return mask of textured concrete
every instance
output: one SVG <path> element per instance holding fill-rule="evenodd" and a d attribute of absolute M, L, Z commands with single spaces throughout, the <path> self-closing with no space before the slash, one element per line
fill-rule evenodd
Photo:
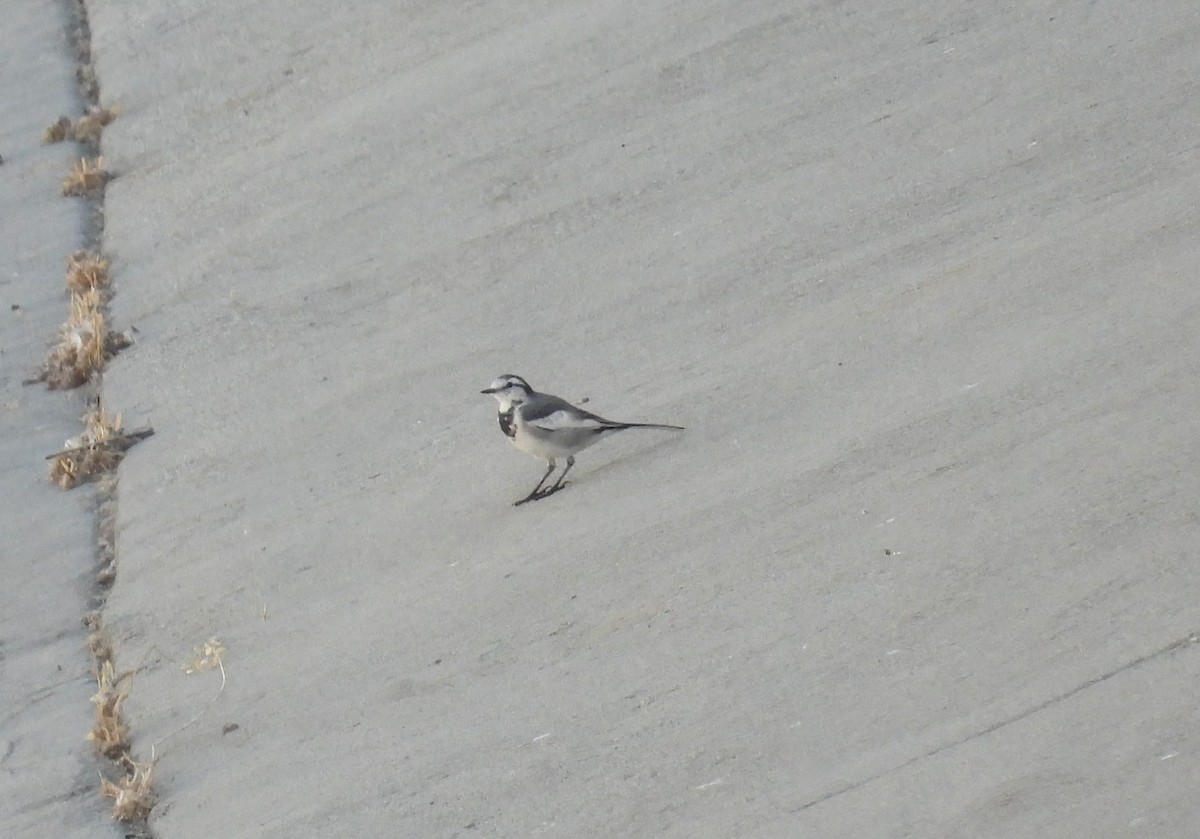
<path fill-rule="evenodd" d="M 45 455 L 57 451 L 68 437 L 79 433 L 84 398 L 21 384 L 35 372 L 69 311 L 64 282 L 66 256 L 82 245 L 84 209 L 78 201 L 62 198 L 59 188 L 76 152 L 73 144 L 41 146 L 41 131 L 63 113 L 79 114 L 71 55 L 66 42 L 65 3 L 40 0 L 5 5 L 0 42 L 0 215 L 0 497 L 4 499 L 3 536 L 0 540 L 0 569 L 5 583 L 0 601 L 0 835 L 13 838 L 114 836 L 98 793 L 97 764 L 84 738 L 92 722 L 91 681 L 81 618 L 90 607 L 94 553 L 93 495 L 88 488 L 65 495 L 48 483 Z"/>
<path fill-rule="evenodd" d="M 1191 2 L 978 4 L 641 2 L 243 4 L 220 0 L 183 11 L 160 0 L 97 0 L 91 5 L 96 63 L 107 98 L 126 108 L 103 141 L 118 178 L 108 190 L 108 245 L 119 281 L 116 320 L 142 331 L 105 380 L 108 403 L 158 430 L 121 467 L 118 581 L 108 611 L 124 663 L 147 661 L 129 704 L 140 753 L 160 756 L 154 830 L 161 839 L 223 836 L 1190 837 L 1199 821 L 1198 586 L 1200 227 L 1200 16 Z M 611 417 L 683 423 L 686 435 L 613 440 L 584 454 L 565 493 L 514 510 L 541 467 L 506 447 L 481 386 L 509 371 Z M 226 644 L 227 685 L 214 704 L 219 674 L 181 671 L 194 646 L 214 636 Z"/>

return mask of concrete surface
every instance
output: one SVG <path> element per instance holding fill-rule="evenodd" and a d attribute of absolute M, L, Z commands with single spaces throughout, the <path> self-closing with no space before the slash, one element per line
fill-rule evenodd
<path fill-rule="evenodd" d="M 97 0 L 89 5 L 101 89 L 125 110 L 104 136 L 104 151 L 118 177 L 108 190 L 106 243 L 119 285 L 114 318 L 142 334 L 106 375 L 106 399 L 157 432 L 121 466 L 118 580 L 107 611 L 123 664 L 145 663 L 128 704 L 140 754 L 159 757 L 155 836 L 974 837 L 1193 837 L 1200 818 L 1198 584 L 1200 225 L 1200 13 L 1191 2 L 977 4 L 640 2 L 240 4 L 222 0 L 184 10 L 157 0 Z M 680 423 L 684 436 L 617 439 L 584 453 L 567 492 L 514 510 L 542 469 L 506 446 L 482 387 L 506 371 L 616 418 Z M 226 646 L 224 692 L 217 672 L 183 673 L 193 647 L 214 636 Z"/>
<path fill-rule="evenodd" d="M 51 393 L 41 386 L 23 386 L 21 382 L 36 371 L 69 311 L 64 282 L 66 257 L 83 244 L 84 205 L 60 196 L 61 179 L 71 167 L 75 144 L 41 146 L 41 132 L 61 114 L 81 114 L 67 42 L 64 4 L 50 0 L 5 4 L 0 41 L 0 223 L 0 461 L 0 496 L 4 501 L 0 562 L 4 583 L 0 604 L 0 835 L 8 837 L 103 837 L 115 835 L 98 794 L 98 764 L 84 738 L 92 722 L 90 696 L 94 694 L 81 619 L 91 606 L 94 562 L 94 501 L 90 488 L 64 494 L 48 482 L 45 455 L 59 450 L 67 438 L 78 433 L 85 402 L 79 393 Z"/>

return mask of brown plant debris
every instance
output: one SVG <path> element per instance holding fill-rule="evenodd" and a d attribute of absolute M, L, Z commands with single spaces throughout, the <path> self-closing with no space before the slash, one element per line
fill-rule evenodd
<path fill-rule="evenodd" d="M 85 115 L 73 121 L 68 116 L 61 116 L 43 131 L 42 144 L 51 144 L 69 140 L 94 144 L 99 142 L 103 129 L 114 120 L 120 111 L 119 107 L 90 107 Z"/>
<path fill-rule="evenodd" d="M 111 644 L 106 635 L 99 627 L 98 611 L 89 615 L 97 615 L 95 627 L 89 625 L 89 633 L 85 645 L 94 662 L 93 675 L 99 682 L 101 670 L 104 662 L 109 662 L 113 657 L 113 652 Z"/>
<path fill-rule="evenodd" d="M 194 648 L 192 660 L 182 667 L 185 674 L 190 675 L 211 670 L 218 670 L 221 677 L 220 685 L 210 701 L 185 723 L 156 742 L 152 749 L 166 740 L 177 735 L 191 726 L 211 711 L 223 693 L 227 682 L 227 676 L 223 661 L 223 657 L 227 651 L 224 645 L 216 638 L 210 638 L 207 642 Z"/>
<path fill-rule="evenodd" d="M 137 763 L 126 753 L 120 762 L 126 773 L 116 782 L 103 778 L 101 782 L 101 793 L 104 797 L 113 799 L 112 814 L 114 819 L 126 823 L 145 820 L 154 804 L 153 777 L 154 760 L 144 764 Z"/>
<path fill-rule="evenodd" d="M 193 658 L 182 667 L 186 674 L 190 674 L 220 668 L 222 664 L 222 658 L 227 651 L 221 642 L 215 638 L 210 638 L 205 644 L 196 646 L 193 651 Z"/>
<path fill-rule="evenodd" d="M 102 188 L 111 177 L 110 173 L 106 170 L 103 157 L 98 157 L 92 160 L 81 158 L 73 167 L 71 172 L 62 180 L 62 195 L 67 196 L 87 196 Z"/>
<path fill-rule="evenodd" d="M 122 704 L 128 695 L 128 689 L 124 685 L 124 679 L 115 675 L 111 658 L 104 660 L 98 664 L 97 692 L 90 698 L 95 707 L 95 722 L 86 739 L 92 743 L 97 753 L 111 759 L 117 759 L 128 752 L 128 727 L 123 719 Z"/>
<path fill-rule="evenodd" d="M 115 581 L 117 569 L 115 524 L 116 510 L 116 490 L 117 478 L 115 474 L 110 472 L 98 481 L 98 494 L 100 501 L 97 508 L 98 518 L 96 569 L 96 584 L 102 590 L 107 590 Z"/>
<path fill-rule="evenodd" d="M 78 142 L 95 144 L 99 142 L 103 129 L 115 119 L 119 112 L 119 108 L 113 107 L 94 107 L 89 109 L 87 114 L 75 121 L 72 127 L 73 138 Z"/>
<path fill-rule="evenodd" d="M 51 389 L 68 389 L 77 387 L 89 381 L 94 373 L 102 367 L 105 360 L 105 336 L 107 331 L 100 293 L 97 289 L 72 296 L 70 317 L 60 331 L 60 339 L 48 355 L 36 380 L 45 381 Z"/>
<path fill-rule="evenodd" d="M 154 433 L 152 428 L 147 427 L 127 432 L 122 431 L 122 421 L 120 415 L 109 418 L 100 406 L 96 406 L 83 417 L 85 432 L 79 436 L 67 441 L 65 449 L 46 458 L 52 460 L 49 478 L 61 488 L 70 489 L 96 476 L 114 470 L 130 447 Z"/>
<path fill-rule="evenodd" d="M 121 350 L 132 344 L 132 336 L 107 330 L 103 307 L 103 300 L 100 289 L 93 288 L 87 291 L 71 294 L 71 316 L 61 329 L 58 343 L 52 348 L 38 373 L 23 383 L 30 384 L 44 381 L 50 389 L 69 389 L 81 386 L 91 380 L 94 373 Z M 68 283 L 73 282 L 69 271 Z"/>
<path fill-rule="evenodd" d="M 73 132 L 74 126 L 71 119 L 66 116 L 60 116 L 56 121 L 45 129 L 42 136 L 42 143 L 47 145 L 61 142 L 73 137 Z"/>
<path fill-rule="evenodd" d="M 68 290 L 72 293 L 81 295 L 93 290 L 106 288 L 110 280 L 108 261 L 98 253 L 81 250 L 69 257 L 67 263 L 66 283 Z"/>

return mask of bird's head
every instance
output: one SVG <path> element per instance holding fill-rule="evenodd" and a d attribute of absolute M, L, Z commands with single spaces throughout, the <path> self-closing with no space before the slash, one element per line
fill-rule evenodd
<path fill-rule="evenodd" d="M 518 405 L 525 401 L 533 394 L 533 390 L 523 378 L 510 374 L 505 374 L 494 380 L 489 387 L 481 391 L 481 393 L 493 395 L 499 403 L 501 411 L 506 411 L 514 405 Z"/>

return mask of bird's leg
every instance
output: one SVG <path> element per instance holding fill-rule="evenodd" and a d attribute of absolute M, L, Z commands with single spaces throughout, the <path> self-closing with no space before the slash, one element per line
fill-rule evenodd
<path fill-rule="evenodd" d="M 525 497 L 514 503 L 514 506 L 518 506 L 527 502 L 544 497 L 547 493 L 541 493 L 540 491 L 543 485 L 556 468 L 556 461 L 550 460 L 546 471 L 532 491 Z"/>
<path fill-rule="evenodd" d="M 565 478 L 566 475 L 573 466 L 575 462 L 574 456 L 569 456 L 567 459 L 567 465 L 559 476 L 556 482 L 546 494 L 549 494 L 562 488 L 566 485 Z"/>

